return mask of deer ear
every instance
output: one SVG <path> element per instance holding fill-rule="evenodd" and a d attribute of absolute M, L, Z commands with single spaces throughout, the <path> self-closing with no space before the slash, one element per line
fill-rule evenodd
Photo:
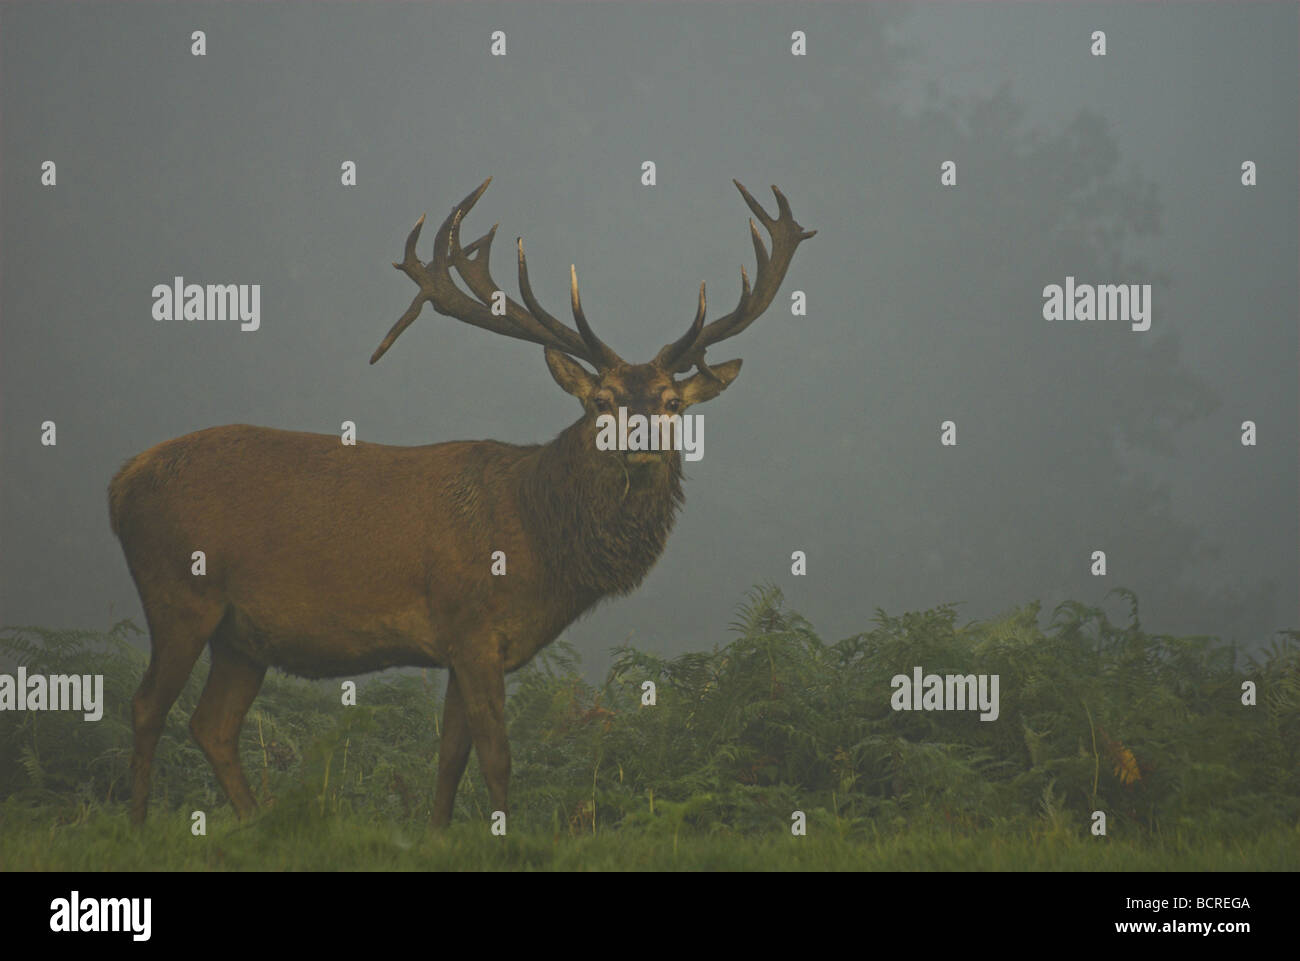
<path fill-rule="evenodd" d="M 595 376 L 576 361 L 560 351 L 547 347 L 544 352 L 546 361 L 551 374 L 556 383 L 568 393 L 585 402 L 596 390 L 598 382 Z"/>
<path fill-rule="evenodd" d="M 743 361 L 737 359 L 710 366 L 717 379 L 699 371 L 677 384 L 685 405 L 688 406 L 710 400 L 716 397 L 737 378 Z"/>

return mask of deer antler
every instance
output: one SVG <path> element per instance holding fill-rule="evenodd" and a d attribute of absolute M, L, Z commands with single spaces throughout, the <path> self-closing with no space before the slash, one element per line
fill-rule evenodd
<path fill-rule="evenodd" d="M 778 205 L 778 217 L 771 217 L 741 183 L 733 180 L 746 203 L 771 236 L 772 252 L 770 257 L 752 218 L 749 224 L 757 259 L 756 282 L 751 290 L 747 272 L 742 265 L 742 291 L 737 307 L 730 313 L 704 326 L 705 288 L 701 285 L 696 318 L 685 335 L 661 349 L 653 363 L 671 373 L 684 373 L 694 366 L 707 375 L 715 376 L 704 360 L 704 352 L 709 346 L 739 334 L 767 309 L 779 288 L 798 244 L 816 234 L 816 230 L 804 230 L 793 218 L 788 201 L 776 186 L 771 186 Z"/>
<path fill-rule="evenodd" d="M 390 330 L 369 360 L 373 365 L 419 314 L 427 301 L 437 312 L 492 332 L 553 348 L 583 360 L 602 370 L 623 363 L 620 357 L 594 334 L 581 309 L 575 269 L 571 268 L 571 297 L 577 332 L 568 327 L 541 308 L 531 290 L 521 238 L 517 241 L 519 286 L 527 308 L 506 297 L 504 315 L 493 314 L 489 303 L 500 289 L 489 273 L 490 248 L 498 225 L 466 247 L 460 246 L 459 225 L 490 184 L 490 177 L 451 211 L 434 236 L 434 260 L 422 264 L 415 250 L 425 219 L 423 214 L 406 239 L 404 259 L 392 265 L 407 274 L 421 289 L 410 305 Z M 474 297 L 461 292 L 450 272 L 454 267 Z"/>

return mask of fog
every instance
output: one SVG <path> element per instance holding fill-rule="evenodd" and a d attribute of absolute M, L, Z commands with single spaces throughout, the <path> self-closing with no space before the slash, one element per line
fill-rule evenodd
<path fill-rule="evenodd" d="M 107 517 L 106 484 L 125 459 L 167 438 L 227 422 L 327 433 L 352 419 L 362 441 L 407 445 L 468 438 L 544 443 L 579 416 L 579 404 L 552 383 L 539 348 L 425 312 L 376 366 L 366 361 L 416 291 L 390 264 L 421 212 L 435 223 L 488 174 L 495 180 L 463 227 L 466 241 L 501 222 L 493 272 L 516 300 L 512 239 L 525 238 L 533 287 L 550 312 L 567 319 L 568 265 L 577 264 L 587 318 L 623 357 L 644 362 L 690 324 L 699 282 L 707 281 L 712 317 L 731 309 L 754 256 L 734 176 L 771 210 L 775 183 L 814 238 L 801 246 L 771 310 L 709 358 L 744 358 L 740 379 L 706 407 L 706 456 L 687 465 L 686 505 L 662 558 L 637 593 L 602 605 L 566 633 L 597 674 L 623 640 L 667 655 L 716 645 L 751 585 L 774 582 L 828 641 L 869 628 L 872 616 L 957 602 L 963 618 L 988 618 L 1030 601 L 1102 603 L 1116 586 L 1135 590 L 1148 631 L 1221 635 L 1254 646 L 1299 623 L 1298 609 L 1297 176 L 1297 5 L 1105 5 L 129 4 L 39 3 L 0 7 L 0 624 L 101 628 L 142 611 Z M 155 321 L 151 290 L 179 275 L 192 283 L 261 284 L 261 327 L 241 332 L 238 321 Z M 1044 287 L 1077 283 L 1151 285 L 1151 329 L 1136 332 L 1126 320 L 1044 320 Z M 505 31 L 507 56 L 490 56 L 491 31 Z M 791 575 L 791 552 L 807 552 L 807 575 Z M 957 445 L 940 445 L 942 422 L 956 422 Z M 1106 56 L 1091 55 L 1093 30 L 1106 31 Z M 206 32 L 206 56 L 191 55 L 192 31 Z M 806 32 L 807 56 L 791 55 L 794 30 Z M 790 313 L 794 290 L 806 292 L 807 316 Z M 43 162 L 57 164 L 57 186 L 41 185 Z M 1242 422 L 1257 424 L 1257 445 L 1242 446 Z M 356 162 L 357 186 L 340 184 L 344 162 Z M 41 444 L 43 422 L 57 424 L 57 446 Z M 225 484 L 256 485 L 232 463 Z M 1257 165 L 1258 185 L 1242 186 L 1244 161 Z M 956 186 L 941 185 L 943 162 L 956 163 Z M 1090 573 L 1096 551 L 1106 551 L 1107 575 Z M 657 184 L 641 184 L 643 162 L 656 163 Z"/>

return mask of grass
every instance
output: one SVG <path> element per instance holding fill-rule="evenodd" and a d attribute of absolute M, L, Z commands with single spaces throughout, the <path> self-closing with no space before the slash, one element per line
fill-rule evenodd
<path fill-rule="evenodd" d="M 589 684 L 563 640 L 511 678 L 507 711 L 513 764 L 509 834 L 491 836 L 487 792 L 474 762 L 461 785 L 453 828 L 440 836 L 428 831 L 438 753 L 442 677 L 392 671 L 361 681 L 356 706 L 342 706 L 338 682 L 309 682 L 271 672 L 243 727 L 240 750 L 251 787 L 266 809 L 250 824 L 238 824 L 186 727 L 207 670 L 200 664 L 171 713 L 155 759 L 150 821 L 139 835 L 124 820 L 131 747 L 130 700 L 145 665 L 135 626 L 125 621 L 104 632 L 11 628 L 0 631 L 0 659 L 40 673 L 104 674 L 104 718 L 89 724 L 74 712 L 0 712 L 0 870 L 670 870 L 1294 870 L 1300 867 L 1300 645 L 1293 631 L 1250 658 L 1216 638 L 1163 636 L 1143 629 L 1132 594 L 1128 624 L 1113 624 L 1101 609 L 1063 603 L 1044 627 L 1034 603 L 991 621 L 959 625 L 951 606 L 896 617 L 880 612 L 870 629 L 829 644 L 771 588 L 759 588 L 739 610 L 730 642 L 668 659 L 626 646 L 613 649 L 605 683 Z M 927 672 L 1000 675 L 1001 713 L 993 723 L 962 712 L 893 712 L 891 678 L 916 666 Z M 206 812 L 207 836 L 190 834 L 190 811 Z M 794 810 L 807 813 L 807 837 L 790 836 Z M 1089 833 L 1097 811 L 1106 814 L 1106 837 Z M 655 704 L 642 700 L 645 681 L 655 684 Z"/>
<path fill-rule="evenodd" d="M 273 809 L 242 825 L 224 811 L 212 816 L 206 837 L 192 836 L 189 818 L 173 813 L 154 818 L 140 833 L 130 829 L 124 812 L 91 811 L 71 823 L 51 823 L 44 813 L 10 806 L 0 814 L 0 871 L 430 871 L 461 870 L 574 871 L 1167 871 L 1295 871 L 1300 832 L 1281 829 L 1240 841 L 1185 838 L 1121 841 L 1033 829 L 1016 837 L 995 829 L 971 832 L 939 831 L 921 827 L 878 837 L 844 839 L 812 823 L 807 837 L 794 837 L 780 824 L 765 836 L 686 833 L 674 839 L 667 830 L 654 834 L 610 830 L 577 837 L 536 832 L 491 836 L 486 823 L 459 823 L 439 834 L 408 824 L 375 822 L 361 815 L 281 816 Z"/>

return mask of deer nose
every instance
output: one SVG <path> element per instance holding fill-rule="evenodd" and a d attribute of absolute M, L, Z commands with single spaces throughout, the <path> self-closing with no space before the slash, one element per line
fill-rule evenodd
<path fill-rule="evenodd" d="M 666 455 L 665 451 L 629 451 L 625 453 L 625 458 L 628 463 L 635 464 L 639 464 L 656 463 L 661 462 Z"/>

